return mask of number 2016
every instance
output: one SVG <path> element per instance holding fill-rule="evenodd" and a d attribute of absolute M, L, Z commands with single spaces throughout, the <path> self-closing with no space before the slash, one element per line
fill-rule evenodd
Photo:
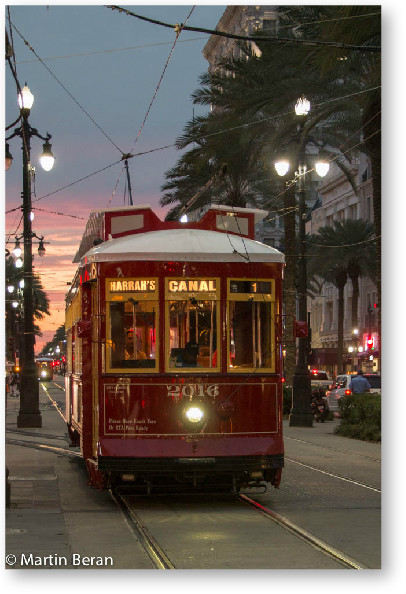
<path fill-rule="evenodd" d="M 206 395 L 213 398 L 219 395 L 219 386 L 216 384 L 209 385 L 197 384 L 187 384 L 183 385 L 167 385 L 168 392 L 167 396 L 175 397 L 179 398 L 180 396 L 185 397 L 192 397 L 194 396 L 203 397 Z"/>

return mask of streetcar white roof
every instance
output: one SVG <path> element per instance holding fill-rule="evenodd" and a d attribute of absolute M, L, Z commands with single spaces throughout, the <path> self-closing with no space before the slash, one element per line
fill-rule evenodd
<path fill-rule="evenodd" d="M 161 230 L 129 235 L 107 241 L 96 246 L 87 252 L 81 259 L 81 265 L 92 262 L 131 261 L 137 260 L 146 261 L 191 261 L 214 262 L 284 262 L 284 255 L 274 248 L 254 240 L 236 235 L 207 230 L 186 228 L 178 229 Z"/>

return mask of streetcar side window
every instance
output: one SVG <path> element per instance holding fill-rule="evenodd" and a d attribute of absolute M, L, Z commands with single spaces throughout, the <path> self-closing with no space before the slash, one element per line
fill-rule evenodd
<path fill-rule="evenodd" d="M 130 298 L 123 302 L 109 302 L 110 338 L 108 342 L 108 353 L 109 369 L 156 369 L 156 323 L 157 301 L 137 301 Z"/>
<path fill-rule="evenodd" d="M 261 280 L 237 280 L 229 280 L 228 295 L 228 338 L 229 364 L 228 371 L 233 372 L 245 372 L 249 370 L 253 371 L 257 369 L 266 370 L 270 372 L 274 371 L 275 366 L 274 337 L 273 302 L 274 298 L 273 289 L 273 281 Z"/>

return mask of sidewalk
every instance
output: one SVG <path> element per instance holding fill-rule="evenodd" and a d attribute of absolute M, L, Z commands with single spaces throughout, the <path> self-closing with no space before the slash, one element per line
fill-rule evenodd
<path fill-rule="evenodd" d="M 6 466 L 10 472 L 9 479 L 11 491 L 10 506 L 6 511 L 6 560 L 6 568 L 83 569 L 134 569 L 151 569 L 151 564 L 142 548 L 129 528 L 122 514 L 107 492 L 96 491 L 87 485 L 87 474 L 82 460 L 19 445 L 6 443 Z M 6 439 L 43 443 L 65 449 L 69 448 L 65 439 L 66 427 L 62 418 L 40 385 L 40 409 L 42 417 L 42 428 L 17 429 L 17 418 L 19 407 L 19 398 L 8 398 L 6 412 Z"/>

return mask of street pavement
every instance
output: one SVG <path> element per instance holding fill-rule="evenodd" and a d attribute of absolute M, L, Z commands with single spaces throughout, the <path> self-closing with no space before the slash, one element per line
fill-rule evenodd
<path fill-rule="evenodd" d="M 98 491 L 88 486 L 85 467 L 79 457 L 71 457 L 10 442 L 10 440 L 26 441 L 28 446 L 34 442 L 67 449 L 66 424 L 40 384 L 40 409 L 42 416 L 42 429 L 18 429 L 16 423 L 19 406 L 19 398 L 8 398 L 6 409 L 6 465 L 9 472 L 10 505 L 6 513 L 6 568 L 89 569 L 151 569 L 151 563 L 124 516 L 106 491 Z M 379 473 L 369 470 L 368 458 L 380 458 L 380 446 L 337 436 L 333 430 L 338 421 L 316 425 L 312 428 L 290 428 L 285 421 L 286 467 L 281 488 L 277 491 L 273 489 L 261 499 L 264 504 L 302 525 L 303 517 L 310 523 L 305 528 L 309 530 L 320 529 L 322 492 L 322 482 L 309 478 L 307 472 L 299 466 L 301 462 L 330 470 L 331 459 L 338 460 L 340 475 L 359 479 L 378 488 Z M 359 509 L 351 512 L 350 506 L 361 507 L 357 489 L 357 500 L 351 501 L 347 509 L 341 509 L 340 520 L 347 541 L 339 542 L 346 551 L 348 538 L 344 530 L 344 516 L 354 512 L 354 527 L 357 515 L 363 521 L 371 512 L 376 519 L 373 531 L 379 530 L 378 494 L 373 505 L 376 511 L 366 509 L 364 517 Z M 374 563 L 366 562 L 368 567 L 380 567 L 379 550 L 368 556 Z M 325 529 L 328 542 L 330 521 L 339 517 L 335 509 L 326 511 L 330 518 Z M 334 498 L 337 488 L 328 483 L 329 494 Z M 353 452 L 358 454 L 359 467 L 355 469 Z M 298 480 L 303 480 L 303 491 L 298 493 Z M 360 553 L 354 544 L 354 557 L 359 558 L 355 553 Z M 59 390 L 60 400 L 63 401 L 63 390 Z M 295 471 L 294 476 L 289 469 L 293 464 Z"/>

